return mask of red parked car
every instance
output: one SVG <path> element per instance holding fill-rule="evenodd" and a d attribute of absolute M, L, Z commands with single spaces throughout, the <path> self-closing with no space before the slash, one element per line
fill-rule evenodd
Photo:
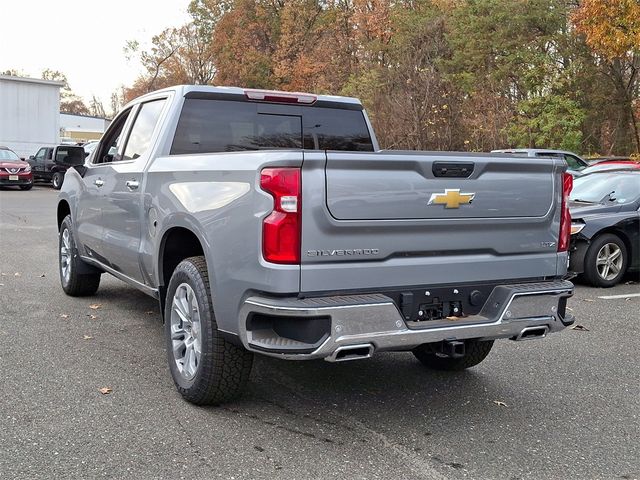
<path fill-rule="evenodd" d="M 581 174 L 586 175 L 595 172 L 614 170 L 640 170 L 640 163 L 635 161 L 627 160 L 606 160 L 592 165 L 582 170 Z"/>
<path fill-rule="evenodd" d="M 18 186 L 23 190 L 28 190 L 32 188 L 33 184 L 33 177 L 30 165 L 26 162 L 21 160 L 16 153 L 6 147 L 0 146 L 0 186 Z"/>

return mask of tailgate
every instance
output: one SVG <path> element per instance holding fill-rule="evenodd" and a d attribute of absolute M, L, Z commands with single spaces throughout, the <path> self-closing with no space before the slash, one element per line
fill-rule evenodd
<path fill-rule="evenodd" d="M 485 156 L 461 157 L 427 156 L 418 152 L 402 154 L 391 154 L 379 152 L 362 155 L 347 153 L 328 153 L 326 168 L 326 197 L 328 209 L 334 218 L 343 220 L 449 219 L 472 218 L 544 217 L 553 206 L 553 165 L 549 162 Z"/>
<path fill-rule="evenodd" d="M 559 266 L 567 257 L 557 253 L 561 193 L 560 174 L 567 167 L 562 161 L 551 159 L 528 159 L 503 155 L 382 151 L 370 153 L 350 152 L 306 153 L 303 168 L 303 220 L 301 286 L 302 292 L 357 290 L 404 286 L 438 285 L 551 277 L 561 274 Z"/>

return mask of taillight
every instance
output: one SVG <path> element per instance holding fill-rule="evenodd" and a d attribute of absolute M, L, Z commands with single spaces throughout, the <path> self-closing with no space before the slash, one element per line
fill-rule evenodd
<path fill-rule="evenodd" d="M 571 232 L 571 218 L 568 205 L 568 201 L 573 185 L 573 178 L 569 173 L 564 173 L 562 181 L 563 187 L 562 195 L 561 212 L 558 246 L 558 252 L 564 252 L 568 250 Z"/>
<path fill-rule="evenodd" d="M 263 220 L 263 258 L 269 262 L 283 264 L 300 264 L 301 236 L 301 173 L 300 168 L 267 168 L 262 170 L 260 184 L 262 189 L 274 196 L 274 208 L 270 215 Z"/>

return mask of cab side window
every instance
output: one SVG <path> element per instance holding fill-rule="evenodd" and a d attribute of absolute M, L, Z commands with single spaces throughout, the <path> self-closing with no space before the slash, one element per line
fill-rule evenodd
<path fill-rule="evenodd" d="M 127 120 L 131 112 L 131 108 L 120 114 L 112 123 L 100 142 L 97 153 L 93 160 L 94 164 L 112 163 L 110 162 L 120 161 L 121 149 L 124 139 L 123 130 Z"/>
<path fill-rule="evenodd" d="M 578 170 L 584 167 L 575 156 L 566 154 L 565 153 L 564 158 L 568 165 L 570 169 L 574 170 Z"/>
<path fill-rule="evenodd" d="M 45 156 L 46 148 L 40 148 L 34 157 L 35 160 L 43 160 Z"/>
<path fill-rule="evenodd" d="M 150 145 L 152 136 L 166 100 L 161 99 L 142 103 L 136 116 L 135 121 L 131 129 L 122 160 L 134 160 L 138 158 L 146 152 Z"/>

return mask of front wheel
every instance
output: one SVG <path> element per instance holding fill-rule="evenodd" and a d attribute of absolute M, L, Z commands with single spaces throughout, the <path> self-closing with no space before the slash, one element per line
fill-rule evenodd
<path fill-rule="evenodd" d="M 101 274 L 81 260 L 78 254 L 77 247 L 73 234 L 71 216 L 67 215 L 61 223 L 59 234 L 59 269 L 61 284 L 64 291 L 67 295 L 74 296 L 87 296 L 95 294 L 100 284 Z"/>
<path fill-rule="evenodd" d="M 52 181 L 53 188 L 57 190 L 61 189 L 63 182 L 64 178 L 64 174 L 60 172 L 57 172 L 53 174 Z"/>
<path fill-rule="evenodd" d="M 165 333 L 169 366 L 175 384 L 178 390 L 187 401 L 199 405 L 220 404 L 231 400 L 240 395 L 249 377 L 253 359 L 253 354 L 223 338 L 218 329 L 211 300 L 210 288 L 206 263 L 203 256 L 186 258 L 176 268 L 171 277 L 167 291 L 165 311 Z"/>
<path fill-rule="evenodd" d="M 617 235 L 611 234 L 605 234 L 596 238 L 589 247 L 585 256 L 584 265 L 584 278 L 592 285 L 598 287 L 612 287 L 621 281 L 627 267 L 627 249 L 625 244 Z"/>
<path fill-rule="evenodd" d="M 424 365 L 430 369 L 448 371 L 460 371 L 474 366 L 479 364 L 487 357 L 491 350 L 494 342 L 493 340 L 483 341 L 473 339 L 465 341 L 465 356 L 454 358 L 442 355 L 435 350 L 432 344 L 424 344 L 417 347 L 412 351 L 415 357 Z"/>

